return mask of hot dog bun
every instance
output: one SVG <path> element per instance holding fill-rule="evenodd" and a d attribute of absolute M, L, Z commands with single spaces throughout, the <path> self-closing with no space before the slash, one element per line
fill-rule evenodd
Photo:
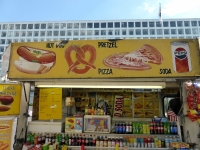
<path fill-rule="evenodd" d="M 11 104 L 14 100 L 12 96 L 0 96 L 0 112 L 5 111 L 6 111 L 10 110 L 11 106 L 10 107 Z"/>
<path fill-rule="evenodd" d="M 50 67 L 49 66 L 38 63 L 31 62 L 20 60 L 15 60 L 14 63 L 15 66 L 17 70 L 18 70 L 25 73 L 32 74 L 42 74 L 47 72 L 52 68 Z M 49 65 L 51 66 L 52 65 L 53 67 L 53 64 Z"/>
<path fill-rule="evenodd" d="M 25 59 L 26 60 L 30 62 L 34 62 L 42 64 L 50 63 L 55 62 L 56 58 L 56 56 L 54 52 L 52 52 L 44 50 L 37 49 L 29 47 L 22 46 L 18 48 L 17 51 L 18 55 Z"/>

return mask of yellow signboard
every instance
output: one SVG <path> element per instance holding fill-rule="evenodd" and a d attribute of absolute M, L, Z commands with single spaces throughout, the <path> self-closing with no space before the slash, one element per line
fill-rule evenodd
<path fill-rule="evenodd" d="M 11 46 L 10 69 L 7 76 L 11 79 L 19 79 L 19 78 L 35 80 L 39 78 L 49 78 L 53 79 L 60 78 L 58 79 L 67 78 L 112 78 L 135 77 L 164 77 L 199 76 L 200 72 L 199 67 L 198 40 L 194 39 L 143 39 L 139 40 L 133 39 L 128 40 L 89 40 L 53 42 L 41 42 L 33 43 L 35 42 L 23 43 L 13 43 Z"/>
<path fill-rule="evenodd" d="M 13 115 L 18 115 L 20 112 L 20 108 L 21 92 L 21 85 L 17 84 L 0 84 L 0 116 Z"/>
<path fill-rule="evenodd" d="M 43 120 L 58 119 L 62 119 L 62 88 L 48 88 L 44 89 L 40 89 L 39 98 L 39 120 Z"/>
<path fill-rule="evenodd" d="M 3 150 L 10 150 L 11 148 L 11 142 L 12 140 L 11 141 L 12 136 L 11 138 L 12 132 L 12 128 L 13 120 L 0 120 L 0 149 Z"/>

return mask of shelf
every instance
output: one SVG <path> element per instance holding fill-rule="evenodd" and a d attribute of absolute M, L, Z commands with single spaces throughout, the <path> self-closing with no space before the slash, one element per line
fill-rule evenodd
<path fill-rule="evenodd" d="M 132 147 L 128 147 L 128 150 L 173 150 L 173 148 L 142 148 Z M 99 147 L 89 146 L 85 146 L 85 150 L 89 149 L 96 150 L 115 150 L 115 147 Z M 81 146 L 68 146 L 68 150 L 80 150 Z M 119 150 L 124 150 L 124 147 L 120 148 L 119 146 Z"/>

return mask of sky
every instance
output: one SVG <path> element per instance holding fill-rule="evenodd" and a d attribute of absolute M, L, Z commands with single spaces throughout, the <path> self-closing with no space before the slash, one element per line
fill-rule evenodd
<path fill-rule="evenodd" d="M 161 13 L 162 19 L 183 18 L 200 18 L 200 0 L 0 0 L 0 22 L 14 22 L 37 21 L 54 21 L 77 20 L 112 20 L 125 19 L 159 19 L 158 15 L 159 9 L 159 2 L 161 5 Z"/>

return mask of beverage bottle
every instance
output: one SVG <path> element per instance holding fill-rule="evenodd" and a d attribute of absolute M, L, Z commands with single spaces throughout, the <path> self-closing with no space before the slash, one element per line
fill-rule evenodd
<path fill-rule="evenodd" d="M 157 122 L 157 133 L 160 134 L 161 134 L 161 126 L 160 128 L 161 124 L 162 123 Z"/>
<path fill-rule="evenodd" d="M 154 124 L 154 134 L 158 134 L 157 129 L 157 123 L 156 122 L 152 123 Z"/>
<path fill-rule="evenodd" d="M 115 138 L 112 138 L 112 147 L 115 147 L 116 143 Z"/>
<path fill-rule="evenodd" d="M 100 147 L 103 147 L 104 141 L 103 136 L 101 136 L 100 141 Z"/>
<path fill-rule="evenodd" d="M 49 134 L 47 132 L 45 138 L 45 143 L 48 143 L 49 141 Z"/>
<path fill-rule="evenodd" d="M 137 147 L 137 137 L 135 135 L 133 138 L 134 147 Z"/>
<path fill-rule="evenodd" d="M 178 134 L 178 128 L 176 122 L 174 122 L 174 134 Z"/>
<path fill-rule="evenodd" d="M 119 143 L 119 147 L 124 147 L 123 142 L 122 136 L 121 138 L 120 136 Z"/>
<path fill-rule="evenodd" d="M 174 126 L 172 121 L 170 124 L 170 134 L 174 134 Z"/>
<path fill-rule="evenodd" d="M 42 135 L 40 133 L 38 136 L 38 144 L 42 144 Z"/>
<path fill-rule="evenodd" d="M 26 142 L 30 143 L 31 141 L 31 133 L 29 131 L 28 133 Z"/>
<path fill-rule="evenodd" d="M 97 136 L 93 135 L 92 142 L 92 146 L 96 146 L 96 137 Z"/>
<path fill-rule="evenodd" d="M 148 148 L 148 142 L 147 137 L 144 137 L 144 148 Z"/>
<path fill-rule="evenodd" d="M 149 134 L 150 134 L 150 127 L 149 123 L 146 123 L 146 133 Z"/>
<path fill-rule="evenodd" d="M 119 133 L 119 124 L 115 123 L 115 133 Z"/>
<path fill-rule="evenodd" d="M 136 123 L 132 122 L 132 133 L 135 134 L 136 132 L 135 128 L 135 124 Z"/>
<path fill-rule="evenodd" d="M 181 138 L 178 136 L 176 136 L 176 140 L 177 142 L 181 142 Z"/>
<path fill-rule="evenodd" d="M 124 137 L 124 144 L 123 142 L 124 146 L 130 147 L 131 146 L 130 137 L 128 135 L 125 139 Z"/>
<path fill-rule="evenodd" d="M 136 122 L 135 127 L 136 132 L 134 133 L 139 134 L 139 129 L 140 131 L 139 127 L 139 123 L 137 123 Z"/>
<path fill-rule="evenodd" d="M 154 134 L 154 129 L 153 122 L 149 122 L 150 128 L 150 134 Z"/>
<path fill-rule="evenodd" d="M 88 135 L 86 135 L 85 142 L 85 146 L 89 146 L 89 140 Z"/>
<path fill-rule="evenodd" d="M 99 136 L 97 136 L 96 143 L 96 147 L 100 147 L 100 140 Z"/>
<path fill-rule="evenodd" d="M 140 142 L 141 146 L 140 144 L 141 148 L 144 148 L 144 138 L 142 137 L 140 138 Z"/>
<path fill-rule="evenodd" d="M 137 147 L 140 148 L 141 148 L 140 137 L 138 135 L 137 140 Z"/>
<path fill-rule="evenodd" d="M 100 115 L 104 115 L 104 110 L 102 106 L 100 110 Z"/>
<path fill-rule="evenodd" d="M 148 148 L 152 148 L 151 145 L 151 137 L 149 137 L 147 138 L 148 144 Z"/>
<path fill-rule="evenodd" d="M 61 145 L 65 145 L 65 135 L 63 133 L 62 136 Z M 52 144 L 53 142 L 53 136 L 52 138 Z"/>
<path fill-rule="evenodd" d="M 161 139 L 161 148 L 165 148 L 165 140 L 163 139 Z"/>
<path fill-rule="evenodd" d="M 108 140 L 106 135 L 103 142 L 103 147 L 108 147 Z"/>
<path fill-rule="evenodd" d="M 158 148 L 158 137 L 156 135 L 154 138 L 154 144 L 155 148 Z"/>
<path fill-rule="evenodd" d="M 91 115 L 94 115 L 94 106 L 92 106 L 91 113 Z"/>
<path fill-rule="evenodd" d="M 112 147 L 112 141 L 110 137 L 108 139 L 108 147 Z"/>
<path fill-rule="evenodd" d="M 115 145 L 118 145 L 116 144 L 120 145 L 120 142 L 118 138 L 116 138 L 115 141 Z"/>
<path fill-rule="evenodd" d="M 56 141 L 56 134 L 53 134 L 52 137 L 52 143 L 53 145 Z M 64 145 L 65 143 L 65 137 L 64 139 Z"/>
<path fill-rule="evenodd" d="M 165 136 L 165 144 L 166 148 L 169 148 L 170 146 L 168 136 Z"/>
<path fill-rule="evenodd" d="M 132 136 L 130 138 L 130 147 L 134 147 L 134 140 Z"/>
<path fill-rule="evenodd" d="M 88 115 L 88 105 L 86 105 L 85 110 L 85 115 Z"/>
<path fill-rule="evenodd" d="M 34 145 L 37 145 L 38 143 L 38 135 L 36 133 L 34 136 Z"/>
<path fill-rule="evenodd" d="M 171 133 L 170 130 L 170 122 L 167 122 L 167 133 L 170 134 Z"/>
<path fill-rule="evenodd" d="M 143 123 L 140 123 L 139 126 L 140 126 L 140 130 L 139 134 L 143 134 Z"/>
<path fill-rule="evenodd" d="M 129 122 L 129 134 L 133 133 L 133 129 L 132 124 L 133 123 Z"/>
<path fill-rule="evenodd" d="M 171 136 L 169 136 L 169 144 L 171 148 L 171 144 L 173 141 Z"/>
<path fill-rule="evenodd" d="M 167 122 L 164 122 L 164 134 L 168 134 Z"/>
<path fill-rule="evenodd" d="M 153 148 L 155 148 L 154 139 L 153 137 L 150 138 L 151 146 Z"/>
<path fill-rule="evenodd" d="M 164 134 L 164 127 L 163 122 L 161 122 L 160 129 L 161 132 L 159 133 Z"/>
<path fill-rule="evenodd" d="M 123 126 L 120 122 L 119 124 L 119 133 L 121 134 L 123 131 L 123 127 L 121 126 Z"/>
<path fill-rule="evenodd" d="M 42 137 L 42 145 L 45 144 L 45 134 L 43 132 Z"/>
<path fill-rule="evenodd" d="M 91 134 L 90 136 L 89 139 L 89 146 L 93 146 L 93 141 L 92 143 L 93 139 Z"/>
<path fill-rule="evenodd" d="M 72 134 L 71 141 L 71 145 L 74 146 L 75 146 L 75 136 L 76 135 Z"/>
<path fill-rule="evenodd" d="M 125 134 L 126 132 L 126 124 L 124 122 L 122 125 L 122 133 Z"/>
<path fill-rule="evenodd" d="M 158 140 L 158 148 L 162 148 L 161 141 L 160 137 Z"/>
<path fill-rule="evenodd" d="M 129 130 L 130 126 L 129 128 L 129 123 L 127 121 L 126 126 L 126 134 L 129 134 L 130 131 Z"/>

